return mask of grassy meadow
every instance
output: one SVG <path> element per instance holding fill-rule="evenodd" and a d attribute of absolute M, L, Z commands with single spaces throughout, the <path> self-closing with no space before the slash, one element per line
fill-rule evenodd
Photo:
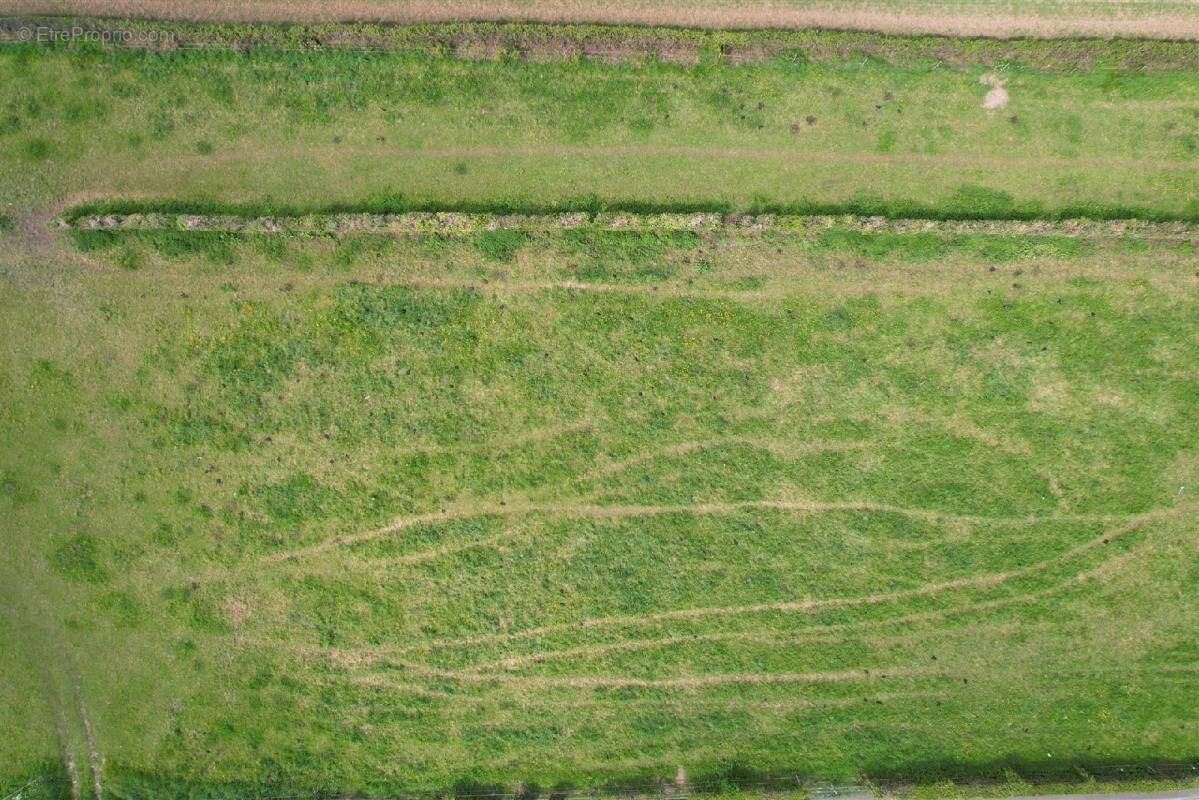
<path fill-rule="evenodd" d="M 88 201 L 189 203 L 214 208 L 545 207 L 585 202 L 750 208 L 942 209 L 950 216 L 1123 215 L 1194 222 L 1199 213 L 1199 78 L 1187 73 L 1056 72 L 1007 67 L 1008 109 L 983 111 L 985 64 L 973 69 L 779 58 L 751 65 L 470 62 L 425 55 L 336 51 L 140 53 L 8 46 L 0 59 L 0 653 L 0 789 L 30 797 L 162 798 L 520 792 L 526 799 L 579 788 L 675 781 L 716 792 L 771 780 L 935 782 L 970 777 L 1079 779 L 1117 765 L 1194 761 L 1199 754 L 1198 561 L 1199 278 L 1195 237 L 954 235 L 830 229 L 810 236 L 734 231 L 499 230 L 417 237 L 293 235 L 189 231 L 62 231 L 47 224 L 59 212 Z"/>
<path fill-rule="evenodd" d="M 737 206 L 840 202 L 915 202 L 984 207 L 998 213 L 1092 205 L 1177 215 L 1199 215 L 1199 80 L 1194 73 L 1041 72 L 1012 65 L 1003 73 L 1010 104 L 1000 112 L 982 109 L 990 68 L 951 69 L 935 60 L 900 68 L 878 60 L 834 65 L 805 62 L 801 53 L 756 64 L 602 64 L 594 62 L 471 62 L 430 56 L 346 51 L 237 53 L 226 50 L 151 54 L 25 47 L 0 50 L 4 86 L 0 167 L 6 174 L 10 205 L 26 210 L 65 198 L 124 197 L 206 198 L 231 202 L 274 201 L 319 206 L 396 195 L 442 203 L 550 204 L 591 194 L 608 201 L 655 203 L 724 201 Z"/>

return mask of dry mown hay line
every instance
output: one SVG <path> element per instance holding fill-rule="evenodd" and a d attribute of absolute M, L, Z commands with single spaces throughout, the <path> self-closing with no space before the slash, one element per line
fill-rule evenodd
<path fill-rule="evenodd" d="M 646 3 L 633 0 L 611 0 L 601 5 L 574 0 L 543 0 L 537 3 L 503 0 L 261 0 L 238 2 L 231 0 L 192 0 L 184 5 L 174 0 L 17 0 L 9 5 L 10 14 L 63 14 L 216 21 L 329 22 L 335 21 L 404 22 L 412 23 L 469 20 L 604 23 L 713 28 L 827 28 L 884 32 L 1039 38 L 1078 36 L 1199 39 L 1199 16 L 1188 4 L 1153 13 L 1152 6 L 1135 2 L 1075 3 L 1052 14 L 1025 7 L 977 6 L 964 9 L 929 1 L 836 3 L 820 0 L 760 0 L 756 2 L 729 3 L 707 0 Z"/>
<path fill-rule="evenodd" d="M 685 455 L 705 449 L 733 444 L 742 444 L 765 449 L 784 455 L 863 449 L 869 446 L 865 443 L 845 442 L 790 442 L 760 437 L 730 436 L 701 441 L 687 441 L 652 449 L 602 466 L 570 481 L 582 481 L 613 475 L 640 463 L 664 456 Z M 500 533 L 473 540 L 441 544 L 421 550 L 392 557 L 376 558 L 355 566 L 371 569 L 379 568 L 384 569 L 421 563 L 475 549 L 494 547 L 504 542 L 510 542 L 518 536 L 518 531 L 506 530 Z M 599 493 L 598 489 L 578 499 L 583 502 Z M 927 548 L 930 543 L 921 543 L 918 547 Z M 549 487 L 538 487 L 543 491 Z M 525 499 L 526 504 L 533 505 Z"/>

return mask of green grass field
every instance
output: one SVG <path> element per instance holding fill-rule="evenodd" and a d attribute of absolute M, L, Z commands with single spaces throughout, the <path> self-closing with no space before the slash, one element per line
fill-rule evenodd
<path fill-rule="evenodd" d="M 1009 107 L 985 112 L 984 66 L 786 59 L 739 65 L 470 62 L 417 54 L 258 51 L 157 54 L 11 46 L 0 51 L 0 653 L 0 790 L 48 797 L 117 798 L 389 795 L 582 788 L 674 781 L 720 791 L 786 777 L 837 782 L 1081 776 L 1199 757 L 1199 425 L 1199 76 L 1178 72 L 1002 70 Z M 582 207 L 857 210 L 1003 219 L 1082 215 L 1179 221 L 1179 235 L 1155 238 L 1114 226 L 1103 235 L 952 233 L 942 222 L 894 234 L 844 224 L 813 233 L 575 229 L 407 237 L 144 230 L 63 231 L 47 223 L 81 203 L 260 213 L 437 206 L 466 209 Z"/>

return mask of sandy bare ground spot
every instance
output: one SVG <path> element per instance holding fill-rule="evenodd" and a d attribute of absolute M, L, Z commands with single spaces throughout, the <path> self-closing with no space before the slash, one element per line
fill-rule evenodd
<path fill-rule="evenodd" d="M 1004 89 L 1004 81 L 991 72 L 980 77 L 980 83 L 993 87 L 984 96 L 983 108 L 989 110 L 998 110 L 1006 108 L 1010 99 L 1008 92 Z"/>

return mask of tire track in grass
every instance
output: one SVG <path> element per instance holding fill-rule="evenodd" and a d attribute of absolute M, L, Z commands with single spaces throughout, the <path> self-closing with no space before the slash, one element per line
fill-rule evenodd
<path fill-rule="evenodd" d="M 849 608 L 927 596 L 954 589 L 989 587 L 1037 572 L 1069 560 L 1086 551 L 1100 547 L 1148 523 L 1195 511 L 1199 506 L 1185 505 L 1169 509 L 1148 512 L 1128 517 L 1131 521 L 1048 559 L 1019 568 L 949 581 L 926 584 L 916 588 L 855 597 L 815 599 L 731 606 L 717 606 L 670 610 L 645 614 L 588 618 L 574 622 L 542 626 L 511 632 L 484 634 L 425 643 L 424 647 L 463 646 L 536 637 L 565 631 L 638 625 L 648 623 L 761 613 L 804 613 L 827 608 Z"/>
<path fill-rule="evenodd" d="M 871 446 L 864 442 L 788 442 L 767 437 L 755 437 L 738 435 L 704 440 L 685 441 L 641 452 L 590 470 L 578 476 L 564 480 L 563 484 L 591 481 L 610 476 L 637 465 L 663 456 L 684 455 L 711 448 L 739 444 L 760 448 L 782 455 L 790 455 L 861 449 Z M 486 547 L 509 538 L 509 535 L 502 534 L 470 542 L 440 545 L 425 550 L 388 559 L 376 559 L 371 564 L 382 566 L 419 563 L 477 547 Z M 467 513 L 436 512 L 393 522 L 385 530 L 396 532 L 418 525 L 469 518 Z M 544 433 L 549 437 L 580 430 L 590 430 L 595 423 L 586 420 L 577 420 L 566 425 L 548 429 Z M 329 549 L 340 544 L 353 544 L 364 540 L 361 535 L 339 537 L 302 549 L 305 553 L 314 552 L 313 548 Z M 289 562 L 301 552 L 294 550 L 286 553 L 275 553 L 264 556 L 257 562 Z M 240 566 L 229 570 L 204 573 L 196 577 L 205 580 L 223 579 L 244 571 Z M 478 517 L 520 508 L 520 504 L 509 505 L 505 503 L 494 503 L 494 509 L 477 510 Z M 597 496 L 598 489 L 578 497 L 577 503 Z M 532 508 L 535 504 L 526 497 L 524 507 Z M 538 487 L 539 492 L 554 487 Z M 532 438 L 520 437 L 520 443 Z M 429 451 L 422 446 L 421 452 Z"/>
<path fill-rule="evenodd" d="M 923 165 L 963 167 L 1043 168 L 1056 167 L 1126 168 L 1147 170 L 1199 170 L 1199 161 L 1150 159 L 1114 156 L 1081 156 L 1074 158 L 1047 156 L 984 156 L 965 154 L 889 153 L 860 152 L 841 153 L 794 148 L 781 141 L 778 147 L 667 145 L 550 145 L 510 146 L 480 145 L 453 147 L 397 147 L 316 145 L 294 148 L 224 150 L 218 154 L 199 155 L 187 154 L 177 159 L 180 163 L 195 162 L 210 167 L 215 163 L 231 163 L 289 158 L 326 161 L 341 158 L 366 158 L 376 161 L 391 159 L 415 160 L 420 159 L 452 160 L 477 158 L 500 161 L 513 158 L 546 159 L 561 158 L 612 157 L 722 159 L 778 161 L 785 158 L 788 162 L 803 161 L 825 164 L 876 165 Z"/>
<path fill-rule="evenodd" d="M 74 685 L 76 700 L 81 721 L 83 726 L 92 776 L 92 789 L 95 800 L 103 800 L 102 780 L 103 768 L 103 759 L 99 752 L 93 727 L 90 718 L 87 713 L 77 676 L 75 676 Z"/>
<path fill-rule="evenodd" d="M 791 639 L 798 642 L 827 638 L 834 641 L 843 640 L 838 634 L 939 620 L 959 615 L 1031 602 L 1051 596 L 1097 576 L 1098 568 L 1071 576 L 1059 584 L 1036 591 L 988 601 L 982 601 L 924 612 L 919 612 L 875 620 L 808 626 L 795 629 Z M 641 645 L 652 647 L 723 637 L 733 640 L 741 638 L 768 637 L 772 632 L 768 630 L 749 630 L 707 635 L 703 634 L 626 642 L 611 642 L 559 651 L 543 651 L 488 663 L 470 665 L 469 669 L 497 668 L 499 664 L 506 661 L 535 663 L 542 656 L 556 657 L 559 653 L 598 655 L 609 650 L 640 649 Z M 406 645 L 372 645 L 354 648 L 323 648 L 322 652 L 332 655 L 345 666 L 355 666 L 363 659 L 376 659 L 438 649 L 471 646 L 480 643 L 473 640 L 442 640 Z M 292 641 L 270 640 L 256 644 L 284 648 L 297 646 Z"/>
<path fill-rule="evenodd" d="M 478 673 L 485 673 L 491 670 L 507 670 L 547 661 L 597 656 L 609 653 L 655 649 L 680 645 L 715 642 L 750 642 L 768 645 L 785 646 L 821 641 L 834 642 L 844 641 L 844 637 L 829 633 L 807 633 L 803 630 L 789 635 L 778 631 L 753 630 L 700 634 L 685 634 L 656 639 L 630 640 L 583 646 L 567 649 L 536 652 L 520 656 L 511 656 L 491 661 L 470 664 L 466 671 Z M 886 642 L 894 643 L 910 641 L 911 636 L 895 636 L 870 639 L 872 643 Z M 1011 627 L 1012 623 L 992 623 L 989 627 Z"/>
<path fill-rule="evenodd" d="M 698 706 L 711 710 L 741 710 L 752 708 L 767 712 L 790 713 L 804 709 L 841 708 L 862 706 L 862 694 L 856 694 L 852 697 L 827 697 L 819 699 L 793 696 L 775 700 L 723 699 L 716 697 L 688 695 L 684 701 L 689 709 Z M 438 718 L 474 718 L 478 715 L 471 702 L 477 698 L 456 693 L 431 689 L 397 679 L 391 672 L 372 672 L 367 674 L 349 676 L 344 680 L 353 685 L 408 693 L 433 699 L 468 702 L 458 712 L 445 708 L 438 708 Z M 867 695 L 869 703 L 889 703 L 909 701 L 935 701 L 949 696 L 944 692 L 916 690 L 906 691 L 874 692 Z M 556 697 L 547 703 L 557 710 L 568 709 L 594 709 L 611 701 L 603 695 L 587 694 L 568 697 Z M 626 697 L 621 699 L 621 708 L 645 704 L 652 704 L 659 707 L 667 700 L 661 696 L 648 697 Z M 755 685 L 786 684 L 796 681 L 753 681 Z M 534 698 L 545 702 L 547 697 Z"/>
<path fill-rule="evenodd" d="M 792 641 L 808 641 L 830 636 L 836 641 L 846 639 L 835 635 L 880 628 L 889 629 L 899 625 L 938 621 L 962 615 L 1028 603 L 1051 597 L 1076 586 L 1109 577 L 1114 563 L 1125 563 L 1138 557 L 1148 546 L 1144 545 L 1106 560 L 1091 568 L 1067 577 L 1059 582 L 1038 590 L 1008 597 L 970 603 L 883 619 L 824 625 L 808 626 L 797 631 Z M 261 646 L 300 648 L 330 656 L 342 666 L 354 668 L 364 659 L 383 659 L 414 652 L 480 644 L 482 636 L 469 639 L 431 641 L 405 646 L 376 645 L 362 648 L 318 647 L 281 641 L 256 642 Z M 469 665 L 457 674 L 479 674 L 480 669 L 505 667 L 509 661 L 519 666 L 537 662 L 542 657 L 560 654 L 579 655 L 596 655 L 610 650 L 639 649 L 643 646 L 663 646 L 705 639 L 769 637 L 772 632 L 755 630 L 729 633 L 626 642 L 606 643 L 563 651 L 544 651 L 491 663 Z M 1126 530 L 1116 529 L 1107 533 L 1109 540 L 1135 528 L 1128 525 Z M 427 664 L 403 661 L 419 670 L 437 670 Z M 490 636 L 490 641 L 518 638 L 525 632 L 518 632 L 512 636 Z"/>
<path fill-rule="evenodd" d="M 867 501 L 756 500 L 752 501 L 652 505 L 646 504 L 608 505 L 573 502 L 518 503 L 492 502 L 465 504 L 458 507 L 400 518 L 380 528 L 339 536 L 308 546 L 264 555 L 258 560 L 265 564 L 303 558 L 335 548 L 389 536 L 417 525 L 485 516 L 505 516 L 536 514 L 597 519 L 616 519 L 673 514 L 717 515 L 756 509 L 812 513 L 851 511 L 899 515 L 934 523 L 1026 525 L 1048 522 L 1108 523 L 1137 519 L 1162 511 L 1127 515 L 1062 513 L 1049 515 L 995 516 L 966 514 Z"/>
<path fill-rule="evenodd" d="M 409 661 L 389 660 L 389 664 L 422 677 L 470 684 L 513 683 L 536 687 L 567 688 L 642 688 L 659 689 L 682 688 L 701 688 L 709 686 L 778 683 L 824 683 L 921 676 L 940 671 L 926 666 L 882 667 L 836 671 L 793 673 L 721 673 L 663 678 L 638 678 L 615 676 L 574 675 L 570 676 L 548 676 L 489 674 L 440 669 Z"/>
<path fill-rule="evenodd" d="M 51 703 L 55 705 L 55 727 L 60 746 L 62 763 L 69 782 L 71 800 L 81 800 L 82 790 L 82 783 L 72 750 L 71 740 L 65 714 L 54 696 L 49 697 Z"/>
<path fill-rule="evenodd" d="M 846 450 L 859 450 L 870 446 L 865 443 L 815 443 L 803 442 L 790 445 L 775 440 L 743 436 L 732 436 L 703 441 L 686 441 L 650 450 L 608 463 L 568 480 L 563 483 L 586 482 L 617 474 L 636 465 L 661 457 L 683 455 L 732 444 L 741 444 L 763 448 L 775 453 L 788 455 Z M 501 542 L 508 541 L 520 534 L 510 530 L 471 541 L 442 544 L 399 556 L 373 559 L 361 566 L 365 568 L 384 568 L 421 563 L 473 549 L 491 547 Z M 584 495 L 580 499 L 595 497 L 599 489 Z M 542 490 L 554 487 L 538 487 Z"/>
<path fill-rule="evenodd" d="M 724 685 L 824 683 L 930 675 L 956 679 L 943 670 L 926 667 L 873 667 L 850 670 L 804 673 L 724 673 L 666 678 L 632 678 L 617 676 L 546 676 L 481 673 L 473 666 L 463 670 L 447 670 L 421 663 L 384 656 L 388 664 L 426 680 L 441 681 L 447 680 L 472 685 L 495 683 L 545 688 L 606 689 L 610 688 L 693 689 Z M 1106 561 L 1090 570 L 1076 574 L 1053 586 L 1023 595 L 897 618 L 821 627 L 826 630 L 872 627 L 892 627 L 902 620 L 937 619 L 974 610 L 995 608 L 1053 595 L 1068 587 L 1105 576 L 1112 560 L 1126 561 L 1136 556 L 1137 550 Z M 388 675 L 375 672 L 349 678 L 353 682 L 367 686 L 382 686 L 438 698 L 453 699 L 455 694 L 397 681 Z M 322 652 L 347 666 L 356 666 L 362 657 L 362 652 L 300 645 L 303 649 Z M 1190 674 L 1199 669 L 1195 664 L 1178 666 L 1168 671 Z M 295 642 L 281 642 L 276 644 L 295 647 Z M 1089 676 L 1093 669 L 1076 673 Z M 1113 530 L 1108 536 L 1119 535 L 1120 530 Z M 936 692 L 927 694 L 931 697 L 939 697 Z"/>

